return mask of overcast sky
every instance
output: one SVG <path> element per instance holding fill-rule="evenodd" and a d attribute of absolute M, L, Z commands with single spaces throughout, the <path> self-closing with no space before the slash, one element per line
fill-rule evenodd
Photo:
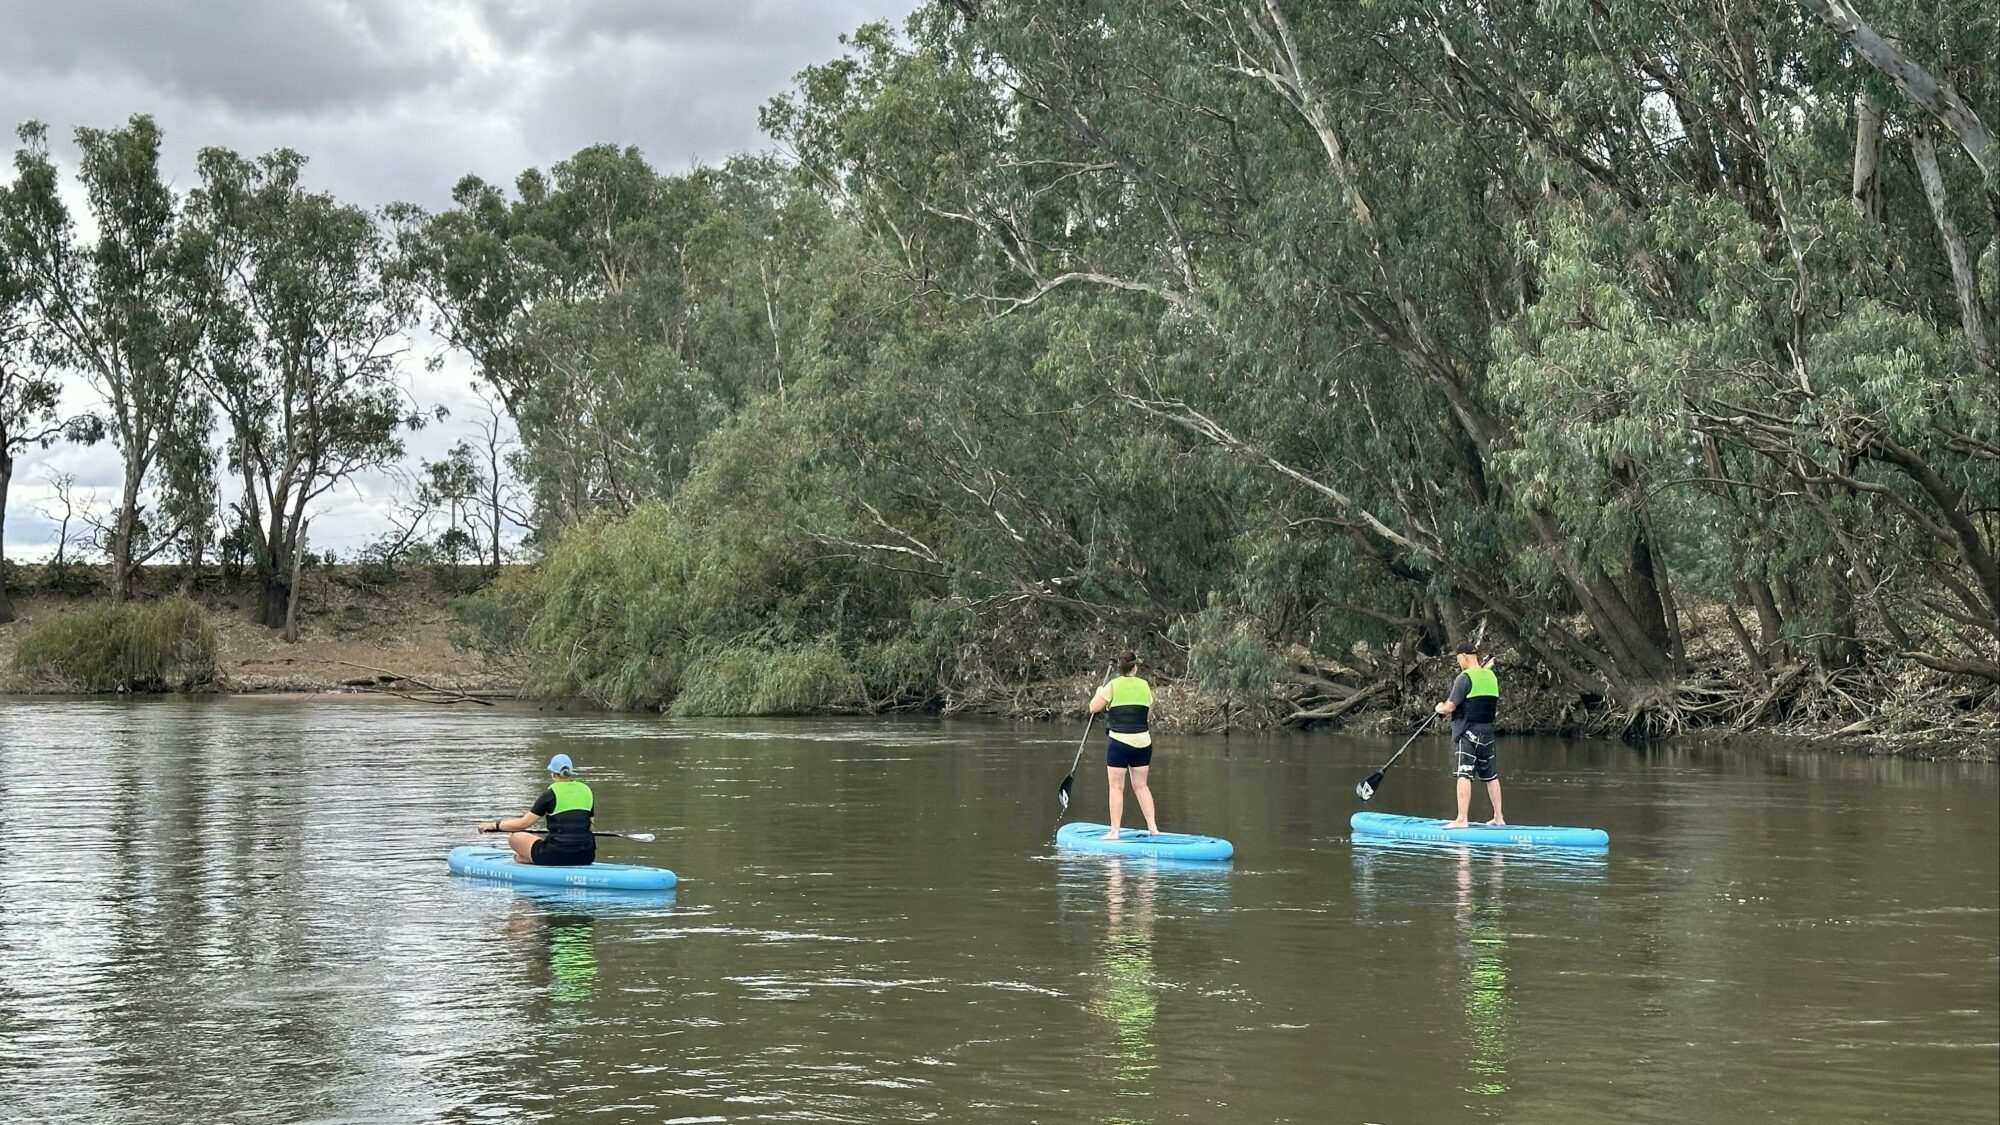
<path fill-rule="evenodd" d="M 917 5 L 913 0 L 0 0 L 0 123 L 48 123 L 57 157 L 69 165 L 68 133 L 77 125 L 113 126 L 139 111 L 153 115 L 164 131 L 166 169 L 182 187 L 192 181 L 194 152 L 213 144 L 252 154 L 287 146 L 308 155 L 311 185 L 369 207 L 405 200 L 440 208 L 457 178 L 471 172 L 501 183 L 597 142 L 638 145 L 661 170 L 678 171 L 768 145 L 756 128 L 757 109 L 804 67 L 839 55 L 839 36 L 871 20 L 899 21 Z M 53 536 L 45 477 L 53 470 L 76 475 L 78 493 L 96 492 L 101 506 L 115 497 L 120 468 L 116 450 L 104 444 L 91 450 L 62 447 L 20 459 L 6 510 L 6 554 L 19 560 L 47 555 Z M 478 408 L 464 363 L 454 357 L 436 374 L 420 370 L 425 341 L 412 351 L 407 378 L 420 399 L 450 406 L 455 418 L 412 439 L 412 454 L 434 456 L 470 432 Z M 313 527 L 314 546 L 351 554 L 383 526 L 375 510 L 393 497 L 391 481 L 373 476 L 329 499 Z M 89 388 L 78 386 L 69 397 L 78 408 L 91 403 Z"/>

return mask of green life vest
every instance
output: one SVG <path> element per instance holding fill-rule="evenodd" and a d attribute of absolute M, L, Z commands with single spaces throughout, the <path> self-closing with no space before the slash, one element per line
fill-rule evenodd
<path fill-rule="evenodd" d="M 1109 683 L 1109 698 L 1106 713 L 1108 726 L 1112 732 L 1122 734 L 1146 733 L 1152 696 L 1150 685 L 1145 679 L 1135 676 L 1120 676 Z"/>
<path fill-rule="evenodd" d="M 552 817 L 567 812 L 579 811 L 590 812 L 594 807 L 594 796 L 588 785 L 579 781 L 558 779 L 550 783 L 550 789 L 555 797 L 555 807 L 549 815 Z"/>
<path fill-rule="evenodd" d="M 595 798 L 590 788 L 582 782 L 561 778 L 550 781 L 549 794 L 553 796 L 553 807 L 545 816 L 550 843 L 571 854 L 582 853 L 594 856 L 595 839 L 591 832 Z"/>
<path fill-rule="evenodd" d="M 1466 723 L 1491 723 L 1496 719 L 1499 694 L 1497 678 L 1490 668 L 1476 666 L 1462 670 L 1470 682 L 1462 714 Z"/>

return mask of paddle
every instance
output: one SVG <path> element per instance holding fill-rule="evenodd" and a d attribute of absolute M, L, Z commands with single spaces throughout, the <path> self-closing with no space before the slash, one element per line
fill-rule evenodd
<path fill-rule="evenodd" d="M 594 831 L 590 834 L 596 837 L 610 837 L 631 840 L 637 842 L 655 842 L 656 836 L 652 833 L 627 833 L 607 831 Z M 531 834 L 540 835 L 547 835 L 547 829 L 527 829 Z M 489 831 L 481 828 L 482 834 Z"/>
<path fill-rule="evenodd" d="M 1364 801 L 1371 800 L 1384 780 L 1386 771 L 1430 724 L 1437 714 L 1433 711 L 1416 729 L 1409 738 L 1381 768 L 1359 782 L 1355 788 L 1356 794 Z"/>
<path fill-rule="evenodd" d="M 1066 812 L 1069 805 L 1074 782 L 1074 774 L 1079 765 L 1095 716 L 1094 711 L 1087 716 L 1086 727 L 1080 739 L 1078 749 L 1070 770 L 1059 786 L 1059 804 L 1062 811 Z M 1107 663 L 1106 677 L 1108 681 L 1113 666 Z"/>

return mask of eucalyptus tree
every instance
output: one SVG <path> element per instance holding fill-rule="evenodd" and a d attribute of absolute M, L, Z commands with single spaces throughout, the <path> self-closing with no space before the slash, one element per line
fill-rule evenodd
<path fill-rule="evenodd" d="M 423 296 L 431 316 L 430 327 L 451 346 L 469 355 L 478 378 L 496 393 L 511 418 L 519 415 L 522 403 L 537 382 L 537 367 L 519 337 L 522 321 L 550 285 L 543 271 L 525 258 L 513 241 L 521 232 L 521 208 L 507 199 L 503 189 L 470 175 L 453 187 L 453 208 L 434 215 L 406 202 L 388 208 L 398 251 L 397 268 Z"/>
<path fill-rule="evenodd" d="M 27 291 L 29 279 L 11 268 L 9 256 L 0 255 L 0 622 L 14 620 L 14 610 L 5 588 L 4 530 L 6 504 L 18 455 L 32 447 L 48 446 L 64 429 L 57 416 L 60 382 L 37 351 L 33 338 L 32 299 Z"/>
<path fill-rule="evenodd" d="M 481 381 L 491 387 L 522 435 L 522 462 L 541 522 L 558 528 L 600 508 L 628 512 L 646 498 L 667 495 L 687 476 L 700 439 L 757 394 L 781 393 L 798 361 L 790 343 L 806 331 L 801 312 L 815 299 L 808 277 L 815 247 L 833 225 L 823 200 L 768 160 L 739 159 L 722 168 L 662 177 L 635 150 L 593 145 L 543 171 L 530 169 L 516 179 L 513 195 L 474 177 L 459 182 L 451 209 L 433 215 L 405 205 L 392 210 L 405 263 L 432 311 L 438 334 L 470 357 Z"/>
<path fill-rule="evenodd" d="M 149 117 L 135 116 L 121 129 L 77 128 L 78 171 L 95 238 L 83 239 L 62 197 L 60 173 L 49 152 L 46 128 L 35 122 L 20 127 L 13 186 L 0 199 L 0 248 L 25 291 L 35 319 L 36 345 L 55 365 L 82 372 L 105 399 L 105 430 L 124 456 L 122 483 L 109 537 L 112 597 L 121 601 L 131 595 L 134 569 L 172 541 L 179 528 L 144 516 L 149 481 L 167 449 L 188 432 L 195 362 L 203 334 L 200 251 L 187 226 L 180 201 L 159 172 L 160 131 Z"/>
<path fill-rule="evenodd" d="M 203 386 L 228 426 L 227 462 L 243 486 L 235 514 L 247 532 L 260 594 L 254 618 L 270 628 L 284 627 L 298 593 L 293 583 L 310 505 L 358 471 L 391 463 L 403 455 L 402 433 L 422 424 L 422 417 L 406 404 L 394 376 L 405 330 L 414 323 L 414 293 L 391 266 L 389 242 L 373 214 L 302 186 L 303 157 L 286 149 L 253 159 L 212 147 L 199 156 L 200 184 L 190 195 L 189 212 L 206 242 L 208 330 L 197 369 Z"/>
<path fill-rule="evenodd" d="M 1549 4 L 994 3 L 930 5 L 902 43 L 878 28 L 858 35 L 852 57 L 809 70 L 765 120 L 894 259 L 914 293 L 941 292 L 998 317 L 1044 316 L 1051 305 L 1124 310 L 1152 339 L 1096 338 L 1086 350 L 1102 391 L 1144 418 L 1268 472 L 1281 524 L 1339 544 L 1290 636 L 1355 630 L 1368 617 L 1448 638 L 1481 620 L 1514 638 L 1570 693 L 1650 725 L 1744 705 L 1739 692 L 1693 671 L 1686 646 L 1685 595 L 1716 596 L 1759 619 L 1759 637 L 1735 621 L 1748 660 L 1780 686 L 1801 649 L 1826 673 L 1893 656 L 1990 677 L 2000 625 L 1991 561 L 1995 394 L 1980 326 L 1992 287 L 1967 247 L 1993 244 L 1993 216 L 1962 205 L 1981 196 L 1976 162 L 1955 167 L 1925 137 L 1930 124 L 1839 54 L 1839 40 L 1797 10 L 1730 2 L 1670 13 L 1642 3 Z M 1993 27 L 1952 17 L 1931 49 L 1955 66 L 1947 125 L 1992 97 Z M 1862 171 L 1850 105 L 1892 140 L 1907 136 L 1917 176 Z"/>

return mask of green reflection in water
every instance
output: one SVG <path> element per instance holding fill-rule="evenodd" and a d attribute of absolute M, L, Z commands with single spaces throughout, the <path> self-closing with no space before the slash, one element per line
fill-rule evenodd
<path fill-rule="evenodd" d="M 1470 957 L 1464 977 L 1467 1016 L 1472 1036 L 1472 1054 L 1468 1064 L 1474 1079 L 1465 1089 L 1470 1093 L 1491 1097 L 1507 1092 L 1507 1064 L 1511 1056 L 1512 998 L 1508 992 L 1509 973 L 1505 962 L 1506 934 L 1502 915 L 1504 856 L 1496 853 L 1476 872 L 1471 854 L 1459 857 L 1457 920 Z M 1475 888 L 1483 889 L 1484 897 L 1475 897 Z"/>
<path fill-rule="evenodd" d="M 1112 1071 L 1117 1097 L 1150 1098 L 1149 1078 L 1158 1067 L 1155 1035 L 1158 1001 L 1153 950 L 1154 939 L 1156 874 L 1148 871 L 1128 877 L 1121 865 L 1114 862 L 1107 871 L 1107 930 L 1090 1010 L 1111 1022 L 1116 1039 Z M 1105 1120 L 1120 1123 L 1135 1120 L 1115 1115 Z"/>
<path fill-rule="evenodd" d="M 598 968 L 595 955 L 593 920 L 586 916 L 552 917 L 548 923 L 549 962 L 551 971 L 550 998 L 559 1004 L 576 1005 L 586 1002 L 594 996 Z"/>
<path fill-rule="evenodd" d="M 599 969 L 595 948 L 594 917 L 577 914 L 542 914 L 525 902 L 517 904 L 517 912 L 506 928 L 525 949 L 534 951 L 536 962 L 548 966 L 547 996 L 551 1004 L 542 1019 L 546 1026 L 575 1027 L 585 1020 L 585 1006 L 595 999 Z"/>

